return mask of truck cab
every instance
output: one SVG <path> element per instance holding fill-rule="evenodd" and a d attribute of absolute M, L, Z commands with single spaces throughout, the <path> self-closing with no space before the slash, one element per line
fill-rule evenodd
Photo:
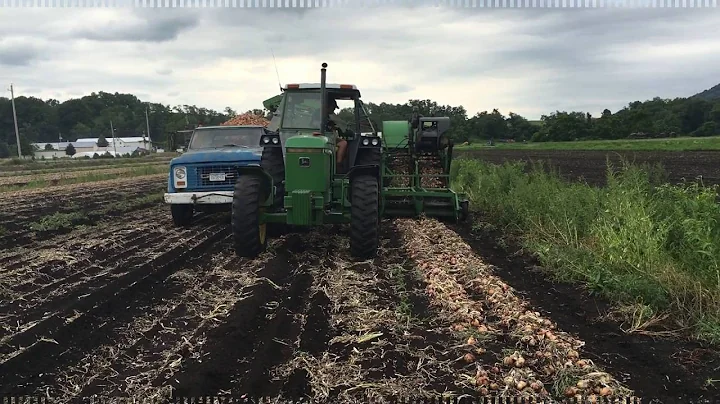
<path fill-rule="evenodd" d="M 190 224 L 196 211 L 208 211 L 229 210 L 233 199 L 234 186 L 239 174 L 237 168 L 242 167 L 255 166 L 259 167 L 262 155 L 261 137 L 269 132 L 262 126 L 241 125 L 243 126 L 217 126 L 199 127 L 194 130 L 185 153 L 171 160 L 167 191 L 164 196 L 164 202 L 170 205 L 172 217 L 176 226 L 186 226 Z"/>

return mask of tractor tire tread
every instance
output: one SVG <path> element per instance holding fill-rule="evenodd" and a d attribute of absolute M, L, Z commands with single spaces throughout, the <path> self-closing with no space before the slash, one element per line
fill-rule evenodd
<path fill-rule="evenodd" d="M 232 206 L 231 220 L 234 248 L 237 255 L 242 257 L 253 258 L 265 250 L 265 243 L 261 242 L 259 227 L 259 205 L 261 201 L 261 179 L 253 175 L 246 175 L 238 178 L 235 184 Z"/>
<path fill-rule="evenodd" d="M 380 225 L 379 214 L 379 186 L 377 178 L 373 176 L 362 175 L 351 179 L 351 213 L 350 236 L 350 251 L 352 256 L 359 259 L 369 259 L 376 256 L 379 243 L 379 230 Z"/>

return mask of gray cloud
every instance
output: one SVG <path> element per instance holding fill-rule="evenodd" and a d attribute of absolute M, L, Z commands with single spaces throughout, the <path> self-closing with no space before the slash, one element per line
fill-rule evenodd
<path fill-rule="evenodd" d="M 92 28 L 84 28 L 75 30 L 71 35 L 80 38 L 97 41 L 151 42 L 164 42 L 177 40 L 181 33 L 196 28 L 199 22 L 197 14 L 164 9 L 140 9 L 135 11 L 136 20 L 130 20 L 123 18 L 114 19 L 103 25 Z"/>
<path fill-rule="evenodd" d="M 28 66 L 33 62 L 42 58 L 42 53 L 40 49 L 32 44 L 14 41 L 0 40 L 0 65 L 11 66 L 15 67 L 22 66 Z"/>
<path fill-rule="evenodd" d="M 330 63 L 330 75 L 349 75 L 333 68 L 342 62 L 376 67 L 374 72 L 358 71 L 355 79 L 367 101 L 403 102 L 409 98 L 428 98 L 451 104 L 463 103 L 470 114 L 494 108 L 537 116 L 556 110 L 587 110 L 596 115 L 606 107 L 614 111 L 634 100 L 691 95 L 720 82 L 720 49 L 711 34 L 720 26 L 720 16 L 706 9 L 530 9 L 426 8 L 435 0 L 424 0 L 399 6 L 323 8 L 278 8 L 104 9 L 37 10 L 8 9 L 0 35 L 15 42 L 0 41 L 0 76 L 12 77 L 28 88 L 45 89 L 46 94 L 96 91 L 146 93 L 155 102 L 198 104 L 220 110 L 230 104 L 236 111 L 254 108 L 277 88 L 271 50 L 275 53 L 282 81 L 316 81 L 315 75 L 304 80 L 306 68 L 294 64 L 298 60 Z M 230 82 L 230 75 L 239 73 L 253 78 L 246 83 Z M 680 52 L 689 45 L 707 47 L 701 52 Z M 214 69 L 213 74 L 203 78 L 201 72 Z"/>

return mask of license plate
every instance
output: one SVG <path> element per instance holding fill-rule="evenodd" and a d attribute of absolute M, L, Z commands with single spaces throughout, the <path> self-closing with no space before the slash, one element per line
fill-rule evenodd
<path fill-rule="evenodd" d="M 225 181 L 226 177 L 225 178 L 225 173 L 210 173 L 209 176 L 209 180 L 212 181 Z"/>

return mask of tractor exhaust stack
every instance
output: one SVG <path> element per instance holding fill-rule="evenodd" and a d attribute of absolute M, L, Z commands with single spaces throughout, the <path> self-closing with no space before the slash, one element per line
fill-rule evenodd
<path fill-rule="evenodd" d="M 327 124 L 327 113 L 326 115 L 327 107 L 327 101 L 326 78 L 326 73 L 327 63 L 322 63 L 320 88 L 321 90 L 321 118 L 320 122 L 321 122 L 320 132 L 323 133 L 325 132 Z"/>

